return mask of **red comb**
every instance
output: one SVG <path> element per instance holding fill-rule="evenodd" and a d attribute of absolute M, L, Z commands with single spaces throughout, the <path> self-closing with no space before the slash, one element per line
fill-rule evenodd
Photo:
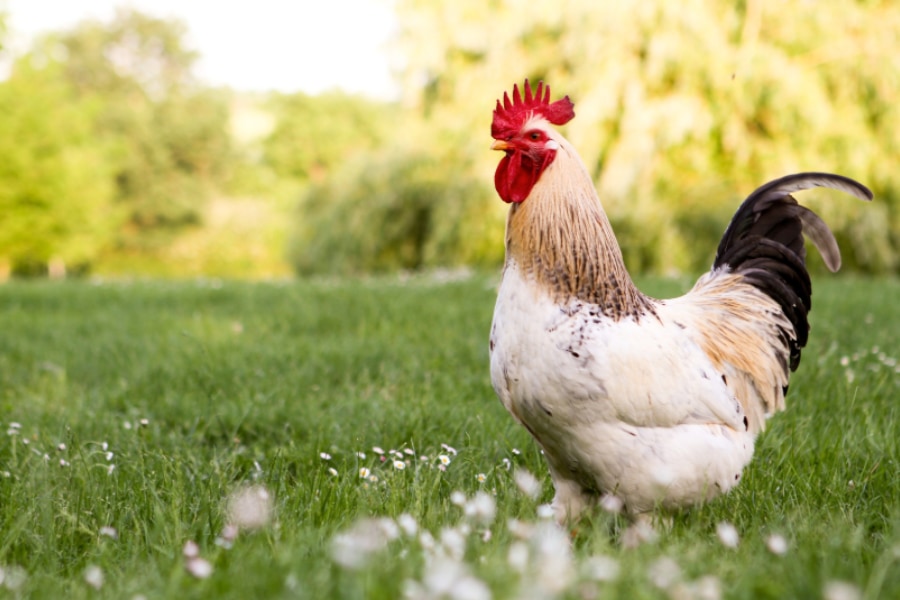
<path fill-rule="evenodd" d="M 502 105 L 499 99 L 493 114 L 491 130 L 492 137 L 496 139 L 505 139 L 515 134 L 529 118 L 535 115 L 541 116 L 551 123 L 557 125 L 563 125 L 574 117 L 573 103 L 567 96 L 550 104 L 550 88 L 539 82 L 533 93 L 527 78 L 524 83 L 524 99 L 517 85 L 514 86 L 512 102 L 505 91 Z"/>

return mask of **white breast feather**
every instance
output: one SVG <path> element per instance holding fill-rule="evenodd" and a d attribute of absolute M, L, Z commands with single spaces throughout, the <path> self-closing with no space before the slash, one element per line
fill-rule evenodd
<path fill-rule="evenodd" d="M 584 508 L 585 495 L 618 494 L 631 512 L 644 512 L 657 505 L 678 506 L 704 500 L 733 487 L 752 454 L 753 436 L 748 430 L 744 410 L 688 328 L 673 323 L 663 302 L 656 306 L 657 315 L 613 320 L 601 314 L 596 306 L 578 301 L 559 306 L 519 273 L 515 262 L 509 262 L 499 291 L 491 337 L 491 381 L 505 407 L 531 432 L 544 449 L 558 493 L 554 503 L 559 519 Z"/>

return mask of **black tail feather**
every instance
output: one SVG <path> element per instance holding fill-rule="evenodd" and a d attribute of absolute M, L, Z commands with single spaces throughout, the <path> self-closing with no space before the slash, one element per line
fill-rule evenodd
<path fill-rule="evenodd" d="M 812 172 L 795 174 L 771 181 L 758 188 L 741 204 L 724 234 L 718 248 L 713 268 L 728 267 L 731 271 L 744 275 L 746 281 L 764 292 L 779 304 L 794 329 L 794 340 L 785 331 L 782 337 L 789 340 L 791 370 L 796 369 L 800 359 L 800 350 L 807 343 L 809 328 L 807 316 L 811 306 L 811 283 L 806 267 L 803 233 L 807 234 L 820 252 L 828 268 L 835 272 L 840 266 L 840 253 L 832 233 L 818 215 L 797 203 L 790 193 L 815 187 L 826 187 L 843 191 L 863 200 L 872 200 L 872 193 L 868 188 L 853 180 L 839 175 Z"/>

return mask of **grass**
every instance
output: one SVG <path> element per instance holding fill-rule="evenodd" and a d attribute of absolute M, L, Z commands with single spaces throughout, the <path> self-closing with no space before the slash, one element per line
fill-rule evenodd
<path fill-rule="evenodd" d="M 198 282 L 12 283 L 0 287 L 0 583 L 0 598 L 397 598 L 446 588 L 446 598 L 496 597 L 637 598 L 687 597 L 792 598 L 842 597 L 833 582 L 846 581 L 865 598 L 900 598 L 900 442 L 898 281 L 815 277 L 813 332 L 788 396 L 789 410 L 772 421 L 740 486 L 729 496 L 676 516 L 655 542 L 624 549 L 627 521 L 600 511 L 579 525 L 571 546 L 538 516 L 553 494 L 541 456 L 525 431 L 513 423 L 490 390 L 486 344 L 496 279 L 479 276 L 450 281 L 425 277 L 274 283 Z M 272 524 L 223 541 L 229 495 L 252 483 L 269 490 L 274 516 Z M 189 572 L 181 549 L 192 539 L 213 572 L 201 579 Z M 517 467 L 534 473 L 543 484 L 536 500 L 521 492 L 512 477 Z M 663 296 L 678 293 L 686 282 L 643 281 L 644 290 Z M 734 524 L 741 538 L 736 548 L 724 547 L 715 530 L 723 522 Z M 782 535 L 789 547 L 783 557 L 766 549 L 770 534 Z"/>

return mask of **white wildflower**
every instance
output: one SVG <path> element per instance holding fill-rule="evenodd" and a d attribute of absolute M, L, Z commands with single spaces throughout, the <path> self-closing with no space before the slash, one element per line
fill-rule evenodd
<path fill-rule="evenodd" d="M 507 561 L 512 568 L 518 572 L 524 574 L 528 565 L 529 553 L 528 545 L 522 541 L 516 541 L 510 544 L 507 556 Z"/>
<path fill-rule="evenodd" d="M 862 592 L 856 585 L 844 581 L 834 580 L 826 583 L 823 592 L 823 596 L 824 600 L 860 600 L 862 597 Z"/>
<path fill-rule="evenodd" d="M 365 467 L 363 467 L 359 469 L 359 477 L 362 478 L 368 478 L 370 474 L 370 470 Z"/>
<path fill-rule="evenodd" d="M 61 452 L 66 450 L 67 448 L 66 444 L 64 443 L 59 443 L 57 446 L 57 450 Z"/>
<path fill-rule="evenodd" d="M 466 495 L 461 491 L 457 490 L 451 493 L 450 498 L 451 503 L 457 506 L 463 506 L 466 502 Z"/>
<path fill-rule="evenodd" d="M 441 447 L 449 453 L 453 455 L 457 455 L 457 451 L 455 448 L 448 445 L 442 442 Z"/>
<path fill-rule="evenodd" d="M 230 549 L 232 546 L 239 533 L 239 529 L 236 525 L 230 524 L 226 524 L 223 528 L 220 536 L 215 539 L 215 544 L 226 549 Z"/>
<path fill-rule="evenodd" d="M 524 522 L 517 519 L 512 518 L 507 521 L 507 527 L 511 534 L 517 538 L 522 539 L 528 539 L 531 537 L 533 530 L 533 526 L 529 523 Z"/>
<path fill-rule="evenodd" d="M 718 578 L 712 575 L 705 575 L 691 585 L 692 591 L 691 597 L 701 600 L 721 600 L 722 595 L 721 584 Z"/>
<path fill-rule="evenodd" d="M 739 535 L 737 529 L 731 524 L 727 522 L 721 522 L 716 527 L 716 532 L 719 539 L 723 545 L 729 548 L 736 548 L 739 543 Z"/>
<path fill-rule="evenodd" d="M 376 519 L 376 523 L 383 533 L 388 541 L 392 541 L 398 538 L 400 534 L 400 530 L 397 524 L 393 519 L 386 517 L 383 517 Z"/>
<path fill-rule="evenodd" d="M 681 570 L 678 564 L 672 558 L 666 557 L 661 557 L 652 563 L 648 568 L 648 576 L 651 582 L 658 588 L 662 590 L 668 589 L 681 579 Z"/>
<path fill-rule="evenodd" d="M 462 560 L 465 552 L 466 544 L 465 534 L 457 528 L 446 527 L 441 530 L 440 541 L 441 545 L 446 551 L 448 555 L 456 560 Z"/>
<path fill-rule="evenodd" d="M 355 523 L 349 529 L 334 536 L 331 545 L 331 551 L 333 559 L 342 566 L 349 569 L 357 569 L 365 566 L 373 555 L 385 548 L 390 540 L 384 524 L 375 519 L 368 518 L 359 520 Z"/>
<path fill-rule="evenodd" d="M 329 453 L 325 452 L 320 452 L 320 458 L 321 458 L 326 461 L 331 460 L 332 456 Z"/>
<path fill-rule="evenodd" d="M 521 468 L 517 468 L 513 475 L 515 483 L 521 492 L 533 500 L 537 499 L 542 487 L 540 482 L 528 470 Z"/>
<path fill-rule="evenodd" d="M 434 538 L 430 532 L 424 529 L 419 535 L 419 543 L 423 549 L 430 552 L 433 551 L 436 545 Z"/>
<path fill-rule="evenodd" d="M 532 541 L 534 549 L 535 583 L 541 591 L 540 597 L 551 597 L 564 591 L 571 583 L 575 574 L 570 540 L 564 530 L 550 522 L 543 522 L 536 525 Z"/>
<path fill-rule="evenodd" d="M 404 534 L 410 537 L 414 537 L 418 530 L 418 525 L 414 517 L 407 513 L 403 513 L 397 517 L 397 523 Z"/>
<path fill-rule="evenodd" d="M 621 542 L 623 547 L 628 549 L 635 548 L 644 543 L 653 543 L 657 540 L 658 535 L 651 525 L 645 521 L 639 521 L 629 526 L 623 533 Z"/>
<path fill-rule="evenodd" d="M 441 465 L 446 466 L 450 464 L 451 463 L 451 459 L 446 455 L 442 454 L 438 456 L 438 459 Z"/>
<path fill-rule="evenodd" d="M 185 567 L 189 574 L 198 579 L 204 579 L 209 577 L 213 571 L 213 566 L 209 561 L 201 557 L 197 556 L 186 559 Z"/>
<path fill-rule="evenodd" d="M 476 473 L 476 479 L 479 483 L 483 483 L 485 482 L 487 478 L 486 474 L 482 473 L 478 473 L 477 475 Z"/>
<path fill-rule="evenodd" d="M 617 560 L 611 557 L 603 555 L 594 555 L 585 560 L 582 566 L 585 576 L 589 579 L 596 581 L 613 581 L 619 576 L 620 566 Z"/>
<path fill-rule="evenodd" d="M 465 503 L 464 508 L 464 512 L 465 516 L 482 525 L 488 525 L 494 520 L 496 513 L 496 502 L 492 496 L 482 491 L 478 491 L 472 499 Z"/>
<path fill-rule="evenodd" d="M 356 455 L 359 459 L 363 459 L 363 461 L 366 457 L 366 456 L 365 452 L 362 452 L 360 451 L 356 453 Z"/>
<path fill-rule="evenodd" d="M 28 579 L 28 575 L 26 570 L 20 566 L 16 565 L 0 568 L 0 580 L 6 589 L 11 591 L 15 591 L 22 587 Z"/>
<path fill-rule="evenodd" d="M 428 565 L 423 580 L 425 591 L 420 597 L 431 598 L 447 598 L 453 600 L 488 600 L 492 597 L 490 591 L 486 584 L 469 573 L 467 566 L 460 562 L 441 557 L 434 560 Z"/>
<path fill-rule="evenodd" d="M 85 569 L 84 576 L 84 580 L 88 585 L 98 591 L 103 586 L 104 580 L 104 575 L 102 569 L 95 565 L 90 565 Z"/>
<path fill-rule="evenodd" d="M 765 543 L 768 550 L 775 555 L 781 556 L 787 553 L 788 549 L 788 544 L 785 538 L 779 534 L 773 534 L 768 536 Z"/>
<path fill-rule="evenodd" d="M 394 460 L 393 463 L 394 468 L 398 470 L 402 470 L 406 468 L 406 464 L 404 461 L 400 460 Z"/>
<path fill-rule="evenodd" d="M 492 596 L 489 587 L 482 581 L 471 575 L 467 575 L 455 582 L 449 593 L 449 597 L 454 600 L 490 600 Z"/>
<path fill-rule="evenodd" d="M 183 547 L 182 552 L 183 556 L 188 559 L 195 558 L 199 556 L 199 547 L 197 543 L 191 540 L 188 540 Z"/>
<path fill-rule="evenodd" d="M 377 446 L 373 446 L 372 449 L 376 454 L 382 455 L 385 453 L 383 449 L 381 447 Z"/>
<path fill-rule="evenodd" d="M 338 476 L 339 473 L 338 472 L 335 468 L 331 467 L 329 467 L 328 470 L 329 474 L 333 476 Z"/>
<path fill-rule="evenodd" d="M 227 503 L 228 522 L 242 529 L 257 529 L 268 525 L 272 516 L 272 496 L 264 486 L 255 485 L 242 488 L 232 493 L 229 497 Z"/>
<path fill-rule="evenodd" d="M 110 526 L 104 526 L 99 529 L 99 535 L 108 537 L 112 539 L 118 539 L 118 533 L 116 529 Z"/>

